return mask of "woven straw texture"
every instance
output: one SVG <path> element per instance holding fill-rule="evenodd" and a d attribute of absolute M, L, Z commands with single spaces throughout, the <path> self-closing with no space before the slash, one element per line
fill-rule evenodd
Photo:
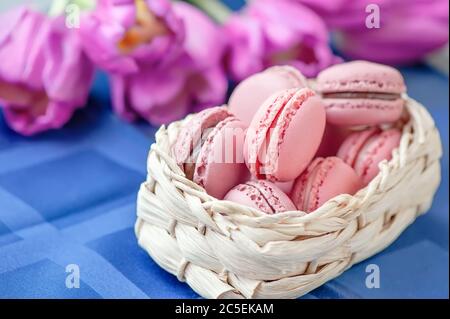
<path fill-rule="evenodd" d="M 399 147 L 393 151 L 393 159 L 380 163 L 380 172 L 369 185 L 353 196 L 344 194 L 331 199 L 314 212 L 307 214 L 300 211 L 287 212 L 271 215 L 234 203 L 218 200 L 210 196 L 199 186 L 184 177 L 184 173 L 170 156 L 170 147 L 176 139 L 183 121 L 173 123 L 166 128 L 162 126 L 156 134 L 156 143 L 151 146 L 148 159 L 148 177 L 139 190 L 135 230 L 139 243 L 161 267 L 186 282 L 200 295 L 207 298 L 295 298 L 305 294 L 342 273 L 354 264 L 374 255 L 392 243 L 415 218 L 428 210 L 440 181 L 440 167 L 439 160 L 442 152 L 439 134 L 430 115 L 422 105 L 408 97 L 406 110 L 410 117 L 405 122 Z"/>

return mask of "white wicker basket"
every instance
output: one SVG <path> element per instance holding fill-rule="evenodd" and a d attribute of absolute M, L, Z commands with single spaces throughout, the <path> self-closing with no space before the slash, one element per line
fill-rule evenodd
<path fill-rule="evenodd" d="M 156 134 L 156 143 L 151 146 L 148 159 L 148 180 L 142 184 L 138 196 L 137 219 L 135 230 L 139 243 L 159 265 L 182 281 L 186 281 L 197 293 L 206 298 L 293 298 L 301 296 L 340 274 L 354 264 L 375 254 L 393 242 L 406 227 L 414 221 L 417 216 L 428 210 L 440 181 L 440 159 L 442 152 L 439 134 L 430 115 L 422 105 L 408 98 L 406 109 L 410 116 L 404 127 L 399 149 L 394 150 L 392 160 L 380 162 L 380 172 L 369 185 L 353 196 L 341 195 L 330 200 L 314 212 L 307 214 L 300 211 L 287 212 L 271 215 L 234 203 L 218 200 L 208 195 L 204 189 L 184 177 L 184 173 L 170 156 L 170 147 L 176 139 L 183 121 L 173 123 L 166 128 L 162 126 Z"/>

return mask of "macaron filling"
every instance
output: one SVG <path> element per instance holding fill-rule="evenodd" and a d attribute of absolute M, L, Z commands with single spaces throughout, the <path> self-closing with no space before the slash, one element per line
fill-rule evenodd
<path fill-rule="evenodd" d="M 375 100 L 394 101 L 401 98 L 401 94 L 395 93 L 370 92 L 330 92 L 324 93 L 322 95 L 323 98 L 338 99 L 368 99 Z"/>

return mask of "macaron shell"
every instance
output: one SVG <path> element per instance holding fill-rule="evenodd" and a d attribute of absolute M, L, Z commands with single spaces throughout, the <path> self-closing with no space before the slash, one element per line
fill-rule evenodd
<path fill-rule="evenodd" d="M 361 149 L 357 157 L 353 166 L 356 172 L 362 179 L 365 186 L 379 173 L 379 163 L 383 160 L 390 160 L 392 157 L 392 151 L 399 145 L 401 137 L 401 132 L 397 129 L 392 129 L 381 132 L 381 133 L 370 138 Z"/>
<path fill-rule="evenodd" d="M 289 66 L 275 66 L 269 68 L 262 72 L 251 76 L 244 80 L 235 88 L 230 97 L 229 102 L 229 109 L 234 115 L 248 125 L 250 124 L 254 115 L 265 100 L 273 94 L 279 91 L 291 88 L 307 87 L 307 83 L 306 79 L 296 68 Z"/>
<path fill-rule="evenodd" d="M 313 211 L 325 203 L 325 202 L 334 197 L 343 194 L 347 194 L 352 195 L 360 189 L 362 185 L 360 177 L 355 172 L 352 168 L 336 157 L 330 157 L 325 159 L 321 166 L 321 170 L 317 175 L 309 196 L 309 201 L 308 210 Z"/>
<path fill-rule="evenodd" d="M 272 208 L 273 208 L 274 212 L 280 212 L 296 210 L 295 206 L 288 196 L 274 184 L 268 181 L 262 180 L 257 181 L 252 181 L 247 183 L 248 185 L 252 185 L 257 188 L 267 201 Z"/>
<path fill-rule="evenodd" d="M 366 61 L 353 61 L 348 63 L 338 64 L 330 67 L 319 73 L 317 80 L 317 89 L 323 93 L 330 92 L 374 92 L 397 93 L 404 93 L 406 89 L 403 77 L 399 71 L 389 66 Z"/>
<path fill-rule="evenodd" d="M 272 183 L 263 180 L 259 181 L 250 181 L 236 186 L 226 194 L 225 199 L 257 209 L 269 214 L 280 212 L 296 210 L 296 208 L 288 196 Z"/>
<path fill-rule="evenodd" d="M 180 165 L 184 164 L 189 158 L 193 148 L 198 142 L 202 136 L 202 134 L 205 134 L 205 129 L 213 127 L 218 123 L 226 118 L 231 116 L 231 114 L 226 106 L 220 106 L 206 109 L 194 115 L 188 122 L 184 124 L 179 134 L 176 142 L 173 146 L 172 151 L 176 161 Z"/>
<path fill-rule="evenodd" d="M 342 144 L 339 149 L 337 153 L 337 157 L 341 158 L 345 163 L 353 167 L 355 161 L 361 149 L 366 142 L 370 137 L 379 133 L 381 129 L 374 127 L 361 131 L 355 132 L 349 135 Z"/>
<path fill-rule="evenodd" d="M 300 70 L 295 67 L 291 65 L 276 65 L 268 68 L 264 71 L 269 73 L 278 74 L 281 76 L 285 76 L 287 80 L 287 81 L 291 81 L 293 85 L 300 85 L 303 87 L 307 87 L 308 83 L 308 79 L 300 72 Z M 294 86 L 298 88 L 300 87 L 296 86 Z"/>
<path fill-rule="evenodd" d="M 225 195 L 224 200 L 232 201 L 233 202 L 251 207 L 252 208 L 256 209 L 268 214 L 272 214 L 274 212 L 270 206 L 255 187 L 244 184 L 239 184 L 232 189 Z"/>
<path fill-rule="evenodd" d="M 316 174 L 317 170 L 324 159 L 320 157 L 314 159 L 308 166 L 306 170 L 295 180 L 290 195 L 290 197 L 296 206 L 299 210 L 307 212 L 308 201 L 307 200 L 311 186 L 313 182 L 315 174 Z"/>
<path fill-rule="evenodd" d="M 325 106 L 327 117 L 327 122 L 332 124 L 345 126 L 366 125 L 374 125 L 394 122 L 399 119 L 403 111 L 404 103 L 404 99 L 389 100 L 367 99 L 336 99 L 324 98 L 323 102 Z"/>
<path fill-rule="evenodd" d="M 199 154 L 197 161 L 193 181 L 204 187 L 210 195 L 220 199 L 234 186 L 248 179 L 249 174 L 244 161 L 242 154 L 244 140 L 245 124 L 233 117 L 229 117 L 219 123 L 209 135 Z"/>
<path fill-rule="evenodd" d="M 272 173 L 268 174 L 266 178 L 270 180 L 282 182 L 292 180 L 299 176 L 308 165 L 318 150 L 324 132 L 326 120 L 326 114 L 321 99 L 317 96 L 308 94 L 305 90 L 293 98 L 285 108 L 272 134 L 267 156 L 272 156 L 269 163 L 275 163 L 275 169 Z"/>
<path fill-rule="evenodd" d="M 277 93 L 270 97 L 256 113 L 247 133 L 244 150 L 244 156 L 250 171 L 259 179 L 266 179 L 273 182 L 283 182 L 293 180 L 304 170 L 315 154 L 319 146 L 325 126 L 325 111 L 321 101 L 312 90 L 304 88 L 302 89 L 290 89 Z"/>
<path fill-rule="evenodd" d="M 324 159 L 319 159 L 313 163 L 311 168 L 307 170 L 308 176 L 300 176 L 293 189 L 292 197 L 298 208 L 308 213 L 314 211 L 330 199 L 341 194 L 348 194 L 352 195 L 358 191 L 362 185 L 361 179 L 350 166 L 344 163 L 340 158 L 334 157 L 329 157 Z"/>

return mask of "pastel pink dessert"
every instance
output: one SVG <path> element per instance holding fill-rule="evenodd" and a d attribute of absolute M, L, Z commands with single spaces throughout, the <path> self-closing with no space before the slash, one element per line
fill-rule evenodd
<path fill-rule="evenodd" d="M 258 179 L 264 179 L 274 182 L 285 182 L 293 180 L 302 173 L 312 159 L 318 148 L 321 141 L 325 126 L 325 110 L 320 98 L 309 88 L 289 89 L 274 94 L 265 101 L 256 113 L 246 134 L 244 149 L 244 156 L 247 166 L 252 174 Z"/>
<path fill-rule="evenodd" d="M 337 156 L 341 158 L 349 165 L 353 167 L 355 171 L 362 179 L 364 185 L 366 185 L 378 174 L 379 170 L 378 164 L 383 160 L 390 160 L 392 157 L 392 151 L 399 146 L 401 135 L 400 130 L 394 128 L 383 131 L 378 128 L 372 128 L 362 131 L 353 133 L 344 141 L 339 150 Z"/>
<path fill-rule="evenodd" d="M 177 140 L 172 149 L 175 158 L 177 163 L 184 171 L 187 177 L 204 188 L 210 195 L 220 199 L 234 186 L 248 178 L 248 172 L 242 154 L 246 126 L 229 112 L 226 107 L 213 107 L 205 110 L 193 116 L 184 126 L 181 130 Z"/>
<path fill-rule="evenodd" d="M 365 125 L 375 125 L 394 122 L 399 119 L 402 113 L 405 102 L 401 95 L 406 92 L 406 87 L 402 76 L 399 71 L 389 66 L 363 61 L 355 61 L 336 65 L 322 71 L 317 78 L 317 88 L 323 98 L 327 114 L 327 122 L 338 125 L 352 126 Z"/>
<path fill-rule="evenodd" d="M 262 180 L 257 181 L 249 181 L 243 184 L 238 185 L 228 192 L 224 199 L 258 209 L 267 214 L 272 214 L 280 212 L 296 210 L 296 207 L 285 193 L 272 183 Z"/>
<path fill-rule="evenodd" d="M 341 159 L 337 157 L 328 157 L 326 158 L 316 158 L 308 167 L 303 174 L 298 177 L 295 182 L 290 196 L 297 209 L 308 213 L 314 211 L 331 198 L 341 194 L 347 194 L 352 195 L 358 191 L 362 185 L 360 177 L 356 174 L 354 170 Z"/>
<path fill-rule="evenodd" d="M 231 95 L 229 101 L 229 108 L 232 113 L 246 124 L 249 125 L 255 113 L 264 101 L 273 94 L 279 91 L 291 88 L 298 88 L 307 87 L 307 80 L 297 69 L 291 66 L 273 66 L 262 72 L 254 74 L 241 82 L 234 90 Z"/>

